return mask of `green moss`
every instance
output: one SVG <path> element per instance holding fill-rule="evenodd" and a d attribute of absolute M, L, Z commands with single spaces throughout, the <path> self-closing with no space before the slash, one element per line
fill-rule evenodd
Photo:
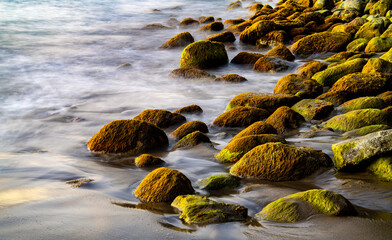
<path fill-rule="evenodd" d="M 140 120 L 148 122 L 157 126 L 161 128 L 164 128 L 186 121 L 186 118 L 180 114 L 178 114 L 172 113 L 166 110 L 154 109 L 147 109 L 149 110 L 145 110 L 135 117 L 132 119 L 136 120 Z"/>
<path fill-rule="evenodd" d="M 234 34 L 233 33 L 229 31 L 226 31 L 221 33 L 210 35 L 208 36 L 206 40 L 210 41 L 223 42 L 235 42 L 236 39 Z"/>
<path fill-rule="evenodd" d="M 384 31 L 384 33 L 379 37 L 384 38 L 392 38 L 392 25 L 389 25 L 388 29 Z M 392 13 L 392 9 L 390 12 Z M 390 19 L 392 19 L 391 17 Z"/>
<path fill-rule="evenodd" d="M 174 111 L 173 113 L 186 114 L 198 114 L 203 112 L 202 108 L 199 106 L 195 104 L 191 104 L 193 105 L 189 105 L 181 108 Z"/>
<path fill-rule="evenodd" d="M 181 57 L 180 66 L 184 68 L 188 68 L 193 67 L 202 69 L 207 68 L 212 68 L 221 66 L 228 63 L 228 56 L 225 47 L 222 43 L 209 41 L 197 41 L 187 46 L 182 52 Z"/>
<path fill-rule="evenodd" d="M 355 39 L 360 38 L 364 38 L 370 40 L 375 37 L 379 37 L 385 29 L 384 24 L 381 22 L 377 20 L 374 20 L 370 21 L 361 26 L 361 27 L 357 32 L 355 35 Z"/>
<path fill-rule="evenodd" d="M 284 44 L 278 44 L 277 46 L 267 52 L 266 55 L 267 56 L 279 57 L 285 60 L 290 61 L 294 61 L 295 59 L 295 57 L 290 51 Z"/>
<path fill-rule="evenodd" d="M 320 119 L 324 118 L 333 110 L 334 106 L 332 103 L 326 101 L 315 99 L 304 99 L 292 106 L 292 109 L 303 116 L 305 119 L 309 120 L 316 119 Z"/>
<path fill-rule="evenodd" d="M 364 38 L 358 38 L 349 43 L 346 48 L 348 50 L 346 51 L 357 52 L 364 51 L 369 41 L 368 39 Z"/>
<path fill-rule="evenodd" d="M 392 46 L 392 38 L 387 38 L 375 37 L 370 40 L 365 49 L 366 54 L 367 53 L 372 52 L 384 52 L 389 50 Z"/>
<path fill-rule="evenodd" d="M 224 113 L 219 116 L 214 120 L 213 125 L 223 127 L 246 127 L 252 124 L 252 123 L 266 119 L 269 115 L 269 113 L 265 110 L 260 108 L 252 107 L 248 107 L 238 106 Z"/>
<path fill-rule="evenodd" d="M 212 190 L 226 189 L 230 189 L 238 187 L 240 184 L 239 180 L 237 177 L 227 174 L 221 174 L 217 175 L 214 175 L 201 180 L 196 183 L 203 189 Z"/>
<path fill-rule="evenodd" d="M 135 162 L 136 166 L 141 167 L 146 167 L 159 165 L 163 163 L 164 163 L 164 161 L 158 157 L 150 155 L 151 154 L 143 154 L 136 158 L 135 157 Z"/>
<path fill-rule="evenodd" d="M 191 148 L 201 143 L 211 143 L 211 142 L 208 136 L 203 133 L 199 131 L 196 131 L 189 134 L 182 138 L 173 146 L 172 151 L 181 148 L 186 149 Z"/>
<path fill-rule="evenodd" d="M 270 220 L 281 222 L 296 222 L 300 219 L 299 208 L 297 204 L 292 202 L 287 201 L 280 199 L 277 200 L 271 203 L 262 209 L 262 211 L 255 215 L 258 217 L 264 218 Z"/>
<path fill-rule="evenodd" d="M 176 139 L 180 139 L 193 132 L 198 131 L 203 132 L 201 133 L 206 133 L 208 132 L 208 128 L 206 124 L 200 121 L 190 121 L 192 122 L 185 123 L 179 127 L 169 135 L 173 137 Z"/>
<path fill-rule="evenodd" d="M 232 142 L 234 139 L 241 138 L 246 136 L 264 134 L 277 134 L 277 133 L 276 129 L 271 126 L 272 125 L 266 123 L 262 121 L 258 121 L 249 126 L 233 137 Z"/>
<path fill-rule="evenodd" d="M 376 175 L 378 177 L 387 181 L 392 181 L 392 157 L 382 157 L 373 162 L 367 169 L 369 171 Z"/>
<path fill-rule="evenodd" d="M 379 109 L 386 107 L 386 105 L 384 101 L 380 98 L 376 97 L 361 97 L 349 101 L 344 103 L 338 107 L 339 110 L 345 113 L 346 113 L 353 110 L 364 109 L 368 109 L 372 108 Z"/>
<path fill-rule="evenodd" d="M 387 125 L 369 125 L 371 126 L 366 126 L 361 128 L 349 131 L 343 134 L 344 137 L 357 137 L 366 135 L 371 133 L 376 132 L 383 130 L 386 130 L 392 128 Z"/>
<path fill-rule="evenodd" d="M 340 52 L 333 55 L 325 60 L 323 61 L 328 62 L 339 62 L 344 61 L 346 60 L 356 54 L 353 52 L 347 51 L 349 52 Z"/>

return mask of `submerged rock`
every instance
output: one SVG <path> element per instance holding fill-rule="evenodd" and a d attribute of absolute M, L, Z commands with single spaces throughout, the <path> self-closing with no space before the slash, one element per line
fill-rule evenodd
<path fill-rule="evenodd" d="M 226 75 L 222 75 L 214 79 L 214 81 L 223 82 L 229 82 L 236 83 L 243 82 L 247 81 L 247 79 L 237 74 L 224 74 Z"/>
<path fill-rule="evenodd" d="M 109 123 L 102 127 L 87 143 L 87 145 L 90 151 L 108 153 L 121 153 L 136 154 L 151 151 L 158 149 L 168 147 L 168 140 L 166 134 L 159 128 L 154 125 L 144 121 L 132 120 L 117 120 Z"/>
<path fill-rule="evenodd" d="M 160 48 L 169 48 L 184 47 L 194 42 L 194 39 L 192 35 L 188 32 L 183 32 L 178 34 L 163 44 Z"/>
<path fill-rule="evenodd" d="M 193 194 L 194 190 L 189 179 L 183 174 L 176 170 L 163 167 L 156 169 L 147 175 L 139 185 L 135 191 L 134 194 L 137 198 L 144 202 L 172 202 L 177 196 L 187 194 Z"/>
<path fill-rule="evenodd" d="M 176 139 L 180 139 L 191 133 L 195 131 L 199 131 L 203 133 L 207 133 L 208 132 L 208 128 L 206 124 L 204 122 L 198 121 L 190 121 L 192 122 L 185 123 L 179 127 L 174 131 L 170 134 L 170 136 L 175 138 Z"/>
<path fill-rule="evenodd" d="M 201 107 L 195 104 L 191 104 L 193 105 L 189 105 L 181 108 L 174 111 L 173 113 L 184 114 L 195 114 L 202 113 L 203 111 Z"/>
<path fill-rule="evenodd" d="M 211 143 L 211 142 L 208 136 L 205 134 L 199 131 L 195 131 L 195 132 L 189 134 L 182 138 L 175 144 L 171 150 L 172 151 L 179 149 L 188 149 L 193 147 L 201 143 Z"/>
<path fill-rule="evenodd" d="M 153 166 L 160 165 L 166 162 L 163 161 L 163 160 L 158 157 L 148 154 L 143 154 L 141 155 L 135 159 L 135 163 L 137 167 L 148 167 Z"/>
<path fill-rule="evenodd" d="M 323 87 L 316 81 L 305 76 L 294 74 L 289 74 L 280 79 L 277 83 L 274 89 L 274 94 L 291 94 L 296 95 L 302 98 L 313 98 L 319 96 L 323 91 Z"/>
<path fill-rule="evenodd" d="M 229 174 L 220 174 L 218 175 L 214 175 L 201 180 L 197 182 L 201 189 L 212 190 L 226 189 L 230 189 L 238 187 L 240 184 L 240 182 L 238 178 Z"/>
<path fill-rule="evenodd" d="M 214 120 L 213 125 L 223 127 L 246 127 L 255 122 L 260 121 L 265 119 L 269 116 L 269 112 L 263 109 L 254 107 L 248 107 L 238 106 L 224 113 L 219 116 Z"/>
<path fill-rule="evenodd" d="M 186 17 L 188 18 L 184 18 L 179 24 L 180 28 L 195 27 L 199 25 L 200 23 L 200 22 L 190 17 Z"/>
<path fill-rule="evenodd" d="M 252 124 L 237 134 L 238 135 L 233 136 L 235 137 L 231 140 L 234 141 L 234 139 L 241 138 L 246 136 L 264 134 L 277 134 L 277 133 L 276 129 L 271 126 L 272 125 L 266 123 L 263 121 L 259 121 Z"/>
<path fill-rule="evenodd" d="M 175 69 L 170 72 L 169 77 L 175 79 L 192 79 L 211 80 L 217 77 L 216 76 L 205 71 L 200 69 L 192 68 L 177 68 L 179 69 Z"/>
<path fill-rule="evenodd" d="M 302 115 L 298 114 L 297 112 L 286 106 L 282 106 L 277 109 L 274 113 L 265 120 L 266 123 L 269 124 L 275 128 L 279 134 L 283 134 L 288 132 L 289 130 L 296 129 L 300 126 L 301 123 L 305 121 L 305 120 Z"/>
<path fill-rule="evenodd" d="M 305 119 L 309 120 L 313 120 L 314 119 L 318 120 L 322 119 L 326 117 L 331 113 L 335 106 L 331 103 L 326 101 L 315 99 L 304 99 L 299 102 L 293 105 L 292 108 L 293 110 L 302 115 Z"/>
<path fill-rule="evenodd" d="M 148 122 L 162 128 L 165 128 L 186 121 L 186 118 L 180 114 L 174 113 L 172 113 L 166 110 L 154 109 L 147 109 L 149 110 L 145 110 L 135 117 L 132 119 L 136 120 L 140 120 Z"/>

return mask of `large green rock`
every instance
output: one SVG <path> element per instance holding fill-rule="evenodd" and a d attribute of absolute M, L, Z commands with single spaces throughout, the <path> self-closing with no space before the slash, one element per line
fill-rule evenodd
<path fill-rule="evenodd" d="M 391 38 L 387 38 L 375 37 L 370 40 L 365 49 L 366 54 L 367 53 L 372 52 L 384 52 L 389 50 L 392 46 L 392 36 Z"/>
<path fill-rule="evenodd" d="M 305 119 L 309 120 L 318 119 L 322 119 L 326 117 L 331 113 L 335 106 L 331 103 L 323 100 L 315 99 L 304 99 L 299 102 L 293 105 L 292 109 L 302 115 Z"/>
<path fill-rule="evenodd" d="M 353 110 L 364 109 L 373 108 L 378 109 L 382 109 L 386 107 L 386 105 L 384 101 L 380 98 L 376 97 L 361 97 L 346 102 L 339 106 L 338 108 L 340 111 L 345 113 Z"/>
<path fill-rule="evenodd" d="M 351 215 L 355 215 L 356 213 L 355 209 L 349 201 L 341 195 L 327 190 L 314 189 L 303 192 L 295 193 L 279 199 L 269 204 L 265 207 L 255 216 L 274 221 L 283 222 L 295 222 L 306 219 L 312 215 L 321 214 L 340 216 Z"/>
<path fill-rule="evenodd" d="M 237 187 L 241 184 L 238 178 L 232 175 L 228 174 L 217 174 L 219 175 L 214 175 L 203 179 L 197 182 L 201 189 L 211 190 L 228 189 L 232 189 Z"/>
<path fill-rule="evenodd" d="M 389 25 L 389 26 L 383 33 L 380 37 L 383 38 L 392 38 L 392 24 Z M 392 14 L 392 11 L 391 12 Z M 392 18 L 391 19 L 392 21 Z"/>
<path fill-rule="evenodd" d="M 182 52 L 181 57 L 180 66 L 183 68 L 191 68 L 191 67 L 203 69 L 210 68 L 214 68 L 228 63 L 228 56 L 225 47 L 222 43 L 209 41 L 197 41 L 187 46 Z"/>
<path fill-rule="evenodd" d="M 359 12 L 363 12 L 367 3 L 367 0 L 344 0 L 340 6 L 340 8 L 342 8 L 348 10 L 355 10 Z"/>
<path fill-rule="evenodd" d="M 378 177 L 384 180 L 392 182 L 392 156 L 388 156 L 386 157 L 382 157 L 374 161 L 367 169 L 367 170 L 371 172 Z"/>

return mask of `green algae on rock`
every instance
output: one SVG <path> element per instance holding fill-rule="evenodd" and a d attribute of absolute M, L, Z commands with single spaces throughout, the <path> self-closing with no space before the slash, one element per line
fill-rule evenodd
<path fill-rule="evenodd" d="M 357 38 L 348 44 L 346 48 L 348 52 L 349 51 L 354 52 L 364 51 L 369 41 L 368 39 L 364 38 Z"/>
<path fill-rule="evenodd" d="M 391 129 L 391 127 L 387 125 L 369 125 L 371 126 L 366 126 L 361 128 L 352 130 L 344 133 L 342 136 L 345 137 L 357 137 L 366 135 L 371 133 L 389 129 Z"/>
<path fill-rule="evenodd" d="M 253 67 L 253 71 L 254 70 L 258 72 L 272 72 L 270 73 L 285 71 L 287 70 L 292 66 L 288 64 L 288 62 L 279 57 L 264 56 L 264 57 L 259 58 L 256 62 Z"/>
<path fill-rule="evenodd" d="M 380 98 L 387 104 L 387 105 L 392 106 L 392 91 L 387 91 L 382 93 L 378 95 L 376 96 Z"/>
<path fill-rule="evenodd" d="M 187 46 L 182 52 L 181 57 L 180 66 L 183 68 L 188 68 L 192 67 L 201 69 L 218 67 L 224 65 L 228 63 L 228 56 L 225 47 L 222 43 L 210 41 L 205 41 L 201 40 L 193 43 Z"/>
<path fill-rule="evenodd" d="M 392 182 L 392 157 L 390 156 L 386 156 L 388 157 L 382 157 L 374 161 L 367 169 L 367 170 L 371 172 L 378 177 L 382 179 L 387 181 Z"/>
<path fill-rule="evenodd" d="M 246 136 L 264 134 L 277 134 L 277 133 L 276 129 L 271 126 L 272 125 L 266 123 L 263 121 L 259 121 L 252 124 L 240 132 L 236 135 L 234 137 L 232 140 L 232 141 L 237 138 L 241 138 Z"/>
<path fill-rule="evenodd" d="M 389 50 L 392 46 L 392 38 L 387 38 L 375 37 L 370 40 L 365 49 L 365 53 L 374 52 L 384 52 Z"/>
<path fill-rule="evenodd" d="M 274 89 L 274 94 L 291 94 L 296 95 L 302 98 L 311 98 L 319 96 L 323 91 L 323 87 L 316 81 L 308 77 L 301 75 L 293 74 L 289 74 L 280 79 L 277 83 Z"/>
<path fill-rule="evenodd" d="M 255 62 L 256 63 L 259 58 L 264 57 L 264 55 L 259 53 L 243 52 L 239 52 L 231 61 L 231 63 L 236 64 L 244 64 L 251 65 L 253 66 Z"/>
<path fill-rule="evenodd" d="M 174 111 L 173 112 L 173 113 L 184 114 L 198 114 L 203 112 L 202 108 L 199 106 L 195 104 L 191 104 L 193 105 L 189 105 L 181 108 Z"/>
<path fill-rule="evenodd" d="M 293 105 L 292 109 L 302 115 L 305 119 L 309 120 L 313 120 L 314 119 L 318 120 L 322 119 L 326 117 L 331 113 L 335 106 L 331 103 L 323 100 L 315 99 L 304 99 L 299 102 Z"/>
<path fill-rule="evenodd" d="M 224 29 L 224 27 L 223 23 L 219 21 L 215 21 L 215 22 L 210 23 L 199 28 L 198 30 L 201 31 L 219 31 Z"/>
<path fill-rule="evenodd" d="M 148 154 L 143 154 L 135 158 L 135 165 L 138 167 L 147 167 L 159 165 L 165 163 L 163 160 L 158 157 Z"/>
<path fill-rule="evenodd" d="M 335 54 L 328 58 L 323 61 L 328 62 L 332 62 L 330 63 L 338 62 L 342 62 L 346 60 L 356 54 L 357 53 L 353 52 L 348 51 L 346 52 L 340 52 Z"/>
<path fill-rule="evenodd" d="M 175 79 L 193 79 L 210 80 L 214 79 L 216 76 L 205 71 L 200 69 L 192 68 L 177 68 L 179 69 L 175 69 L 170 72 L 169 77 Z"/>
<path fill-rule="evenodd" d="M 325 70 L 328 66 L 328 65 L 324 63 L 317 61 L 310 61 L 302 65 L 297 69 L 296 73 L 300 75 L 306 76 L 310 78 L 316 73 Z"/>
<path fill-rule="evenodd" d="M 265 120 L 265 123 L 269 124 L 275 128 L 279 134 L 284 134 L 288 132 L 290 130 L 299 128 L 300 124 L 304 122 L 305 121 L 304 117 L 289 107 L 285 106 L 281 106 L 283 107 L 280 107 L 272 114 Z"/>
<path fill-rule="evenodd" d="M 361 97 L 346 102 L 338 106 L 338 110 L 345 113 L 353 110 L 364 109 L 371 109 L 369 108 L 382 109 L 386 107 L 386 106 L 385 102 L 380 98 L 376 97 Z"/>
<path fill-rule="evenodd" d="M 380 59 L 382 59 L 386 61 L 388 61 L 392 63 L 392 47 L 388 52 L 384 53 L 381 57 L 380 55 Z"/>
<path fill-rule="evenodd" d="M 287 32 L 283 30 L 276 30 L 268 33 L 259 39 L 256 43 L 256 48 L 260 48 L 260 49 L 264 48 L 273 47 L 277 47 L 279 48 L 272 51 L 272 52 L 267 55 L 274 56 L 279 56 L 286 60 L 295 58 L 290 51 L 290 50 L 285 47 L 283 47 L 284 45 L 283 44 L 288 42 L 290 38 Z M 282 45 L 283 45 L 283 46 L 279 47 L 277 46 Z"/>
<path fill-rule="evenodd" d="M 379 37 L 384 31 L 386 28 L 384 25 L 383 21 L 379 19 L 375 19 L 368 22 L 361 26 L 361 28 L 357 31 L 355 35 L 355 39 L 362 38 L 364 38 L 370 40 L 375 37 Z"/>
<path fill-rule="evenodd" d="M 172 151 L 176 150 L 177 149 L 188 149 L 193 147 L 201 143 L 211 143 L 211 142 L 208 136 L 205 134 L 199 131 L 195 131 L 195 132 L 189 134 L 182 138 L 175 144 L 171 150 Z"/>
<path fill-rule="evenodd" d="M 352 97 L 344 92 L 341 92 L 329 91 L 323 94 L 322 94 L 315 99 L 321 100 L 328 101 L 326 102 L 331 102 L 334 106 L 338 106 L 351 99 Z"/>
<path fill-rule="evenodd" d="M 155 150 L 168 147 L 168 139 L 165 133 L 159 128 L 154 125 L 144 121 L 132 120 L 117 120 L 109 123 L 102 127 L 87 143 L 87 145 L 90 151 L 108 153 L 121 153 L 136 154 Z"/>
<path fill-rule="evenodd" d="M 236 83 L 243 82 L 247 81 L 247 79 L 237 74 L 224 74 L 214 79 L 213 81 L 220 82 L 227 82 Z"/>
<path fill-rule="evenodd" d="M 198 121 L 193 121 L 185 123 L 179 127 L 168 136 L 170 136 L 175 138 L 176 139 L 180 139 L 191 133 L 195 131 L 199 131 L 203 133 L 207 133 L 208 132 L 208 128 L 206 124 L 204 122 Z"/>
<path fill-rule="evenodd" d="M 243 31 L 242 32 L 240 36 L 240 40 L 245 43 L 255 44 L 258 39 L 259 39 L 266 34 L 274 30 L 276 30 L 277 27 L 274 21 L 268 20 L 262 20 L 252 24 L 251 26 L 247 28 Z"/>
<path fill-rule="evenodd" d="M 286 143 L 285 139 L 281 136 L 274 134 L 260 134 L 256 135 L 249 135 L 242 137 L 236 137 L 231 140 L 219 153 L 214 156 L 221 162 L 229 163 L 236 162 L 244 155 L 249 151 L 255 147 L 259 145 L 264 144 L 268 142 L 277 142 Z"/>
<path fill-rule="evenodd" d="M 194 42 L 194 39 L 192 35 L 188 32 L 183 32 L 176 35 L 163 44 L 160 48 L 169 48 L 184 47 Z"/>
<path fill-rule="evenodd" d="M 298 180 L 312 174 L 322 167 L 326 167 L 331 166 L 332 162 L 328 155 L 327 155 L 321 151 L 306 147 L 297 147 L 280 143 L 268 143 L 257 146 L 247 153 L 237 162 L 231 167 L 230 172 L 232 174 L 239 177 L 247 177 L 267 180 L 272 181 L 289 181 Z"/>
<path fill-rule="evenodd" d="M 345 198 L 341 195 L 331 191 L 318 189 L 310 190 L 293 194 L 287 196 L 279 199 L 269 204 L 265 207 L 255 216 L 278 222 L 295 222 L 305 220 L 312 215 L 318 214 L 322 214 L 338 216 L 356 215 L 356 211 L 352 204 Z"/>
<path fill-rule="evenodd" d="M 178 195 L 193 194 L 194 190 L 189 179 L 183 174 L 176 170 L 162 167 L 157 169 L 156 169 L 150 173 L 144 178 L 135 191 L 134 194 L 137 198 L 144 202 L 172 202 Z"/>
<path fill-rule="evenodd" d="M 387 61 L 380 58 L 371 58 L 371 60 L 370 58 L 364 67 L 363 66 L 362 73 L 392 73 L 392 62 Z"/>
<path fill-rule="evenodd" d="M 148 122 L 157 126 L 161 128 L 165 128 L 186 121 L 186 119 L 183 115 L 175 113 L 171 113 L 170 111 L 158 109 L 147 109 L 142 112 L 138 115 L 133 118 L 135 120 L 139 120 Z"/>
<path fill-rule="evenodd" d="M 194 195 L 177 196 L 177 198 L 172 202 L 171 206 L 175 207 L 181 211 L 180 219 L 189 224 L 193 223 L 200 224 L 208 224 L 228 222 L 237 221 L 244 221 L 248 216 L 248 209 L 242 206 L 238 205 L 216 202 L 211 200 L 205 197 Z"/>
<path fill-rule="evenodd" d="M 233 108 L 217 117 L 213 122 L 213 125 L 223 127 L 246 127 L 252 124 L 252 123 L 266 119 L 269 115 L 269 112 L 261 108 L 251 107 L 247 107 L 239 106 L 234 108 Z"/>
<path fill-rule="evenodd" d="M 236 39 L 233 33 L 229 31 L 226 31 L 224 32 L 211 35 L 208 36 L 206 40 L 208 41 L 223 42 L 235 42 Z"/>
<path fill-rule="evenodd" d="M 294 61 L 295 59 L 295 57 L 290 51 L 284 44 L 278 44 L 277 46 L 270 50 L 266 53 L 266 56 L 277 57 L 279 57 L 285 60 L 290 61 Z"/>
<path fill-rule="evenodd" d="M 201 189 L 211 190 L 228 189 L 232 189 L 237 187 L 241 184 L 238 178 L 232 175 L 228 174 L 217 174 L 219 175 L 214 175 L 203 179 L 197 182 Z"/>

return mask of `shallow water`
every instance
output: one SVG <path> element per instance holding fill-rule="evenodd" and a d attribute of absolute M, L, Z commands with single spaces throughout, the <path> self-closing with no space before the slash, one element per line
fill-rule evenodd
<path fill-rule="evenodd" d="M 342 194 L 364 213 L 357 217 L 334 217 L 316 216 L 304 222 L 293 224 L 279 224 L 250 218 L 247 222 L 194 226 L 184 225 L 170 206 L 141 205 L 132 193 L 151 169 L 140 169 L 134 166 L 132 158 L 94 154 L 88 151 L 84 143 L 104 125 L 112 120 L 131 118 L 146 109 L 166 109 L 171 111 L 190 104 L 197 104 L 203 108 L 203 114 L 186 116 L 188 121 L 199 120 L 209 124 L 223 112 L 230 99 L 239 93 L 249 91 L 272 92 L 276 82 L 287 73 L 271 74 L 257 73 L 248 68 L 229 65 L 209 71 L 216 75 L 236 72 L 250 80 L 242 84 L 233 84 L 172 80 L 167 77 L 170 71 L 179 67 L 181 50 L 159 50 L 159 46 L 184 29 L 140 30 L 148 23 L 161 23 L 165 25 L 168 18 L 174 17 L 180 20 L 186 17 L 212 16 L 224 19 L 250 16 L 244 8 L 227 12 L 226 7 L 231 1 L 154 1 L 117 0 L 55 1 L 4 1 L 0 2 L 0 202 L 0 239 L 52 239 L 56 237 L 71 239 L 156 239 L 160 238 L 175 239 L 243 239 L 329 239 L 333 238 L 352 239 L 391 239 L 392 184 L 380 182 L 368 174 L 337 174 L 329 168 L 301 181 L 282 183 L 246 181 L 236 191 L 209 193 L 199 189 L 194 182 L 212 174 L 227 172 L 229 167 L 215 162 L 213 157 L 238 130 L 211 128 L 209 135 L 216 149 L 201 145 L 191 150 L 160 153 L 167 167 L 180 170 L 190 179 L 198 193 L 211 195 L 213 199 L 247 206 L 251 217 L 270 202 L 288 194 L 313 188 L 326 188 Z M 339 139 L 328 137 L 306 139 L 293 136 L 287 140 L 297 146 L 310 146 L 332 155 L 330 145 Z M 72 188 L 66 181 L 82 177 L 95 179 L 81 188 Z M 235 41 L 236 50 L 227 51 L 230 59 L 243 50 L 256 51 Z M 193 29 L 188 29 L 197 40 L 205 39 L 206 35 Z M 131 63 L 129 68 L 117 68 L 123 63 Z M 245 187 L 254 184 L 251 191 L 243 191 Z M 127 203 L 126 208 L 112 203 Z M 307 59 L 295 61 L 296 67 Z M 304 126 L 300 131 L 308 131 L 310 126 Z M 174 128 L 165 130 L 169 134 Z"/>

